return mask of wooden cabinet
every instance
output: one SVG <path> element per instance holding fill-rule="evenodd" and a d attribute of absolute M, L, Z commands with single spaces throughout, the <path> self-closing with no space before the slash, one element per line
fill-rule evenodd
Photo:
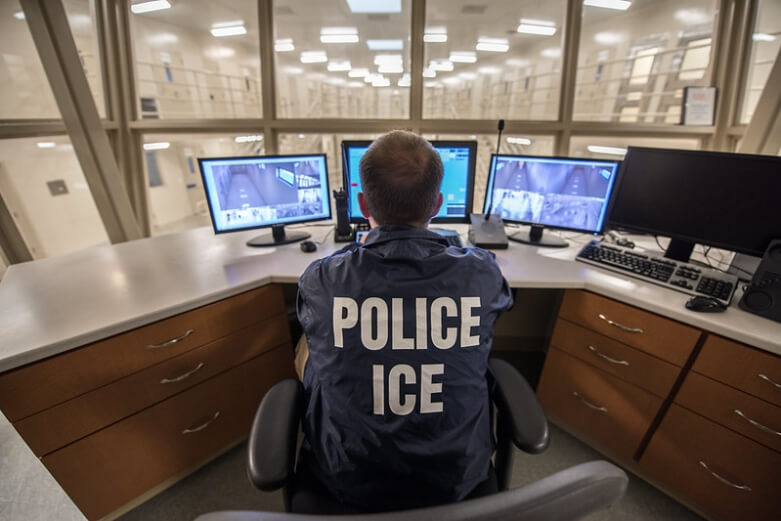
<path fill-rule="evenodd" d="M 776 491 L 781 480 L 781 357 L 676 322 L 584 291 L 568 291 L 563 301 L 538 390 L 539 399 L 552 420 L 607 455 L 619 461 L 711 519 L 729 521 L 781 519 L 781 502 Z"/>
<path fill-rule="evenodd" d="M 102 518 L 149 490 L 200 465 L 247 435 L 253 414 L 266 390 L 280 379 L 295 376 L 287 313 L 280 286 L 269 285 L 16 369 L 0 375 L 0 408 L 89 520 Z"/>

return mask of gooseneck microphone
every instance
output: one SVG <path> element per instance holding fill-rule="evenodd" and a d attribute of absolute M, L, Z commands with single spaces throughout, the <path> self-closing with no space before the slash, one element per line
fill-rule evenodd
<path fill-rule="evenodd" d="M 495 155 L 498 156 L 500 150 L 501 142 L 501 136 L 504 129 L 505 123 L 503 119 L 498 120 L 497 128 L 498 132 L 496 150 Z M 489 220 L 493 207 L 493 198 L 494 190 L 491 188 L 488 211 L 484 212 L 484 218 L 486 221 Z"/>

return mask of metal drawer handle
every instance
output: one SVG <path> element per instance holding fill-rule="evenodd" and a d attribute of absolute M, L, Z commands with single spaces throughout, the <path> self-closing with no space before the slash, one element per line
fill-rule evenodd
<path fill-rule="evenodd" d="M 600 313 L 598 316 L 601 319 L 605 321 L 612 326 L 627 332 L 634 333 L 642 334 L 644 331 L 640 328 L 635 328 L 629 327 L 619 323 L 613 321 L 609 319 L 603 314 Z"/>
<path fill-rule="evenodd" d="M 771 378 L 764 374 L 759 373 L 757 376 L 762 379 L 768 382 L 774 386 L 779 389 L 781 389 L 781 383 L 778 383 L 772 380 Z"/>
<path fill-rule="evenodd" d="M 202 361 L 198 366 L 191 370 L 177 377 L 171 378 L 165 378 L 160 381 L 161 384 L 177 383 L 189 377 L 204 367 L 205 364 Z"/>
<path fill-rule="evenodd" d="M 188 329 L 182 336 L 175 338 L 169 340 L 160 344 L 151 344 L 146 346 L 146 349 L 154 349 L 163 348 L 177 343 L 194 333 L 194 329 Z"/>
<path fill-rule="evenodd" d="M 594 410 L 595 410 L 606 413 L 608 412 L 608 409 L 604 407 L 595 405 L 582 398 L 576 391 L 572 391 L 572 396 L 576 397 L 577 398 L 585 405 Z"/>
<path fill-rule="evenodd" d="M 781 437 L 781 432 L 777 431 L 758 422 L 748 417 L 738 409 L 734 409 L 734 413 L 742 418 L 752 425 L 759 429 L 768 433 L 777 435 Z"/>
<path fill-rule="evenodd" d="M 698 462 L 700 466 L 707 470 L 708 472 L 721 482 L 731 487 L 749 492 L 753 490 L 747 485 L 741 485 L 735 484 L 724 478 L 715 472 L 710 469 L 704 461 L 700 460 Z"/>
<path fill-rule="evenodd" d="M 587 348 L 592 352 L 598 356 L 609 362 L 614 364 L 628 366 L 630 365 L 628 361 L 614 359 L 598 351 L 594 346 L 588 345 Z"/>
<path fill-rule="evenodd" d="M 221 411 L 216 411 L 212 417 L 212 418 L 197 427 L 184 429 L 181 434 L 185 435 L 195 433 L 200 431 L 206 428 L 219 417 Z"/>

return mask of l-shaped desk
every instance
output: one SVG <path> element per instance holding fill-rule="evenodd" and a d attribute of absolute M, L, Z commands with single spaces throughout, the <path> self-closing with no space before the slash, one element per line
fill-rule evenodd
<path fill-rule="evenodd" d="M 0 283 L 0 409 L 0 427 L 19 448 L 3 480 L 23 467 L 23 475 L 10 480 L 16 488 L 25 487 L 24 500 L 6 509 L 14 520 L 38 516 L 80 519 L 81 515 L 51 477 L 52 473 L 89 520 L 113 516 L 189 472 L 244 437 L 258 399 L 273 382 L 290 374 L 290 336 L 280 283 L 294 283 L 311 261 L 339 250 L 329 226 L 309 226 L 314 240 L 322 242 L 314 254 L 301 252 L 298 243 L 260 250 L 244 246 L 257 231 L 215 236 L 210 228 L 88 249 L 60 257 L 11 266 Z M 599 450 L 710 518 L 734 519 L 735 512 L 718 497 L 737 492 L 762 496 L 765 490 L 746 491 L 724 484 L 706 472 L 739 487 L 740 472 L 698 459 L 703 475 L 725 489 L 700 494 L 666 478 L 651 464 L 643 464 L 649 452 L 660 462 L 671 453 L 657 438 L 673 436 L 680 419 L 668 426 L 671 415 L 693 415 L 729 439 L 737 437 L 749 444 L 744 457 L 762 457 L 747 473 L 773 488 L 781 478 L 781 442 L 759 428 L 756 434 L 695 404 L 710 392 L 721 401 L 737 392 L 751 402 L 740 413 L 767 428 L 781 429 L 781 390 L 770 383 L 781 381 L 781 324 L 739 310 L 739 292 L 726 312 L 713 315 L 686 310 L 684 294 L 574 261 L 578 249 L 591 237 L 568 234 L 571 244 L 567 249 L 547 249 L 513 243 L 495 252 L 499 266 L 512 287 L 565 290 L 538 393 L 552 420 Z M 208 442 L 197 442 L 158 465 L 150 477 L 129 465 L 154 449 L 148 439 L 178 447 L 211 432 Z M 743 364 L 759 364 L 767 381 L 766 389 L 743 385 Z M 620 414 L 595 431 L 587 412 L 599 413 L 616 410 Z M 116 495 L 90 489 L 113 477 L 112 472 L 122 472 Z M 169 426 L 180 438 L 166 439 L 154 429 L 180 413 L 184 415 Z M 115 468 L 97 469 L 113 452 L 129 454 Z M 781 508 L 760 502 L 754 511 L 743 506 L 741 512 L 777 513 Z M 613 405 L 594 403 L 612 394 L 621 398 Z M 734 365 L 738 376 L 720 375 L 724 365 Z M 647 329 L 643 336 L 618 328 L 625 322 L 633 329 Z M 466 239 L 466 226 L 456 227 Z M 9 420 L 22 436 L 10 431 Z M 731 353 L 737 358 L 718 363 Z"/>

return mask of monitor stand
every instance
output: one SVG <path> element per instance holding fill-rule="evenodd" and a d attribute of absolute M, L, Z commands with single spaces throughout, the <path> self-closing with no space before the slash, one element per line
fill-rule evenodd
<path fill-rule="evenodd" d="M 549 235 L 543 235 L 544 226 L 532 225 L 529 231 L 519 231 L 512 234 L 508 235 L 508 239 L 518 242 L 543 247 L 561 248 L 570 245 L 567 241 L 557 236 Z"/>
<path fill-rule="evenodd" d="M 262 247 L 282 245 L 300 241 L 308 238 L 312 235 L 310 233 L 298 231 L 288 232 L 285 231 L 284 225 L 273 225 L 271 228 L 272 232 L 257 236 L 247 241 L 246 245 L 253 247 Z"/>
<path fill-rule="evenodd" d="M 664 254 L 664 257 L 683 262 L 689 262 L 690 256 L 693 251 L 695 244 L 694 242 L 680 239 L 671 239 Z"/>

